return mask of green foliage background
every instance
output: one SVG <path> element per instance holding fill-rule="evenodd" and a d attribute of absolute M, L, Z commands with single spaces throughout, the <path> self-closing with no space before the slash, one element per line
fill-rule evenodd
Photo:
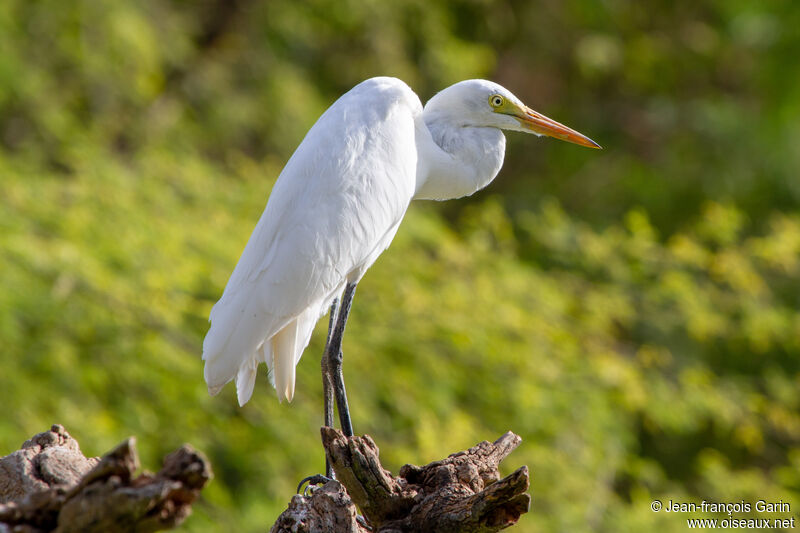
<path fill-rule="evenodd" d="M 206 395 L 200 356 L 209 310 L 219 296 L 285 161 L 321 112 L 339 95 L 366 77 L 389 74 L 406 80 L 424 100 L 449 83 L 474 76 L 496 79 L 533 107 L 586 133 L 606 147 L 602 153 L 522 135 L 509 135 L 506 164 L 495 184 L 467 200 L 413 204 L 394 242 L 361 282 L 345 343 L 345 366 L 356 432 L 372 434 L 394 472 L 406 461 L 422 464 L 512 429 L 525 439 L 504 467 L 531 467 L 533 506 L 515 531 L 685 531 L 685 517 L 650 511 L 651 500 L 724 501 L 783 500 L 800 509 L 800 125 L 800 7 L 795 1 L 453 1 L 104 1 L 6 0 L 0 4 L 0 376 L 0 453 L 12 452 L 27 438 L 58 421 L 79 439 L 86 454 L 101 454 L 130 434 L 137 436 L 145 465 L 155 470 L 162 455 L 187 441 L 208 453 L 217 475 L 185 526 L 185 531 L 264 531 L 286 504 L 299 478 L 322 470 L 320 358 L 324 319 L 299 366 L 297 397 L 291 406 L 279 405 L 263 374 L 251 402 L 240 410 L 231 385 L 216 399 Z"/>

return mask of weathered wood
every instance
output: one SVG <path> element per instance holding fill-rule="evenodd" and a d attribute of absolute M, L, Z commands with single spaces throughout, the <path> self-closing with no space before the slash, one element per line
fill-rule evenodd
<path fill-rule="evenodd" d="M 149 532 L 176 527 L 190 514 L 192 504 L 212 475 L 209 463 L 201 453 L 186 445 L 165 457 L 163 469 L 157 474 L 144 473 L 133 477 L 140 466 L 134 438 L 129 438 L 103 457 L 88 459 L 81 454 L 76 441 L 60 426 L 54 425 L 49 432 L 39 434 L 24 444 L 21 450 L 0 459 L 0 473 L 4 479 L 0 487 L 0 522 L 0 531 L 38 532 L 53 531 L 60 533 L 81 532 Z"/>
<path fill-rule="evenodd" d="M 309 496 L 305 496 L 297 494 L 292 497 L 287 510 L 282 513 L 271 529 L 269 533 L 321 533 L 325 532 L 348 533 L 369 533 L 371 530 L 358 521 L 356 508 L 342 485 L 337 480 L 331 480 L 324 485 L 312 490 Z"/>
<path fill-rule="evenodd" d="M 521 438 L 509 431 L 493 443 L 485 441 L 469 449 L 424 466 L 404 465 L 396 478 L 380 464 L 378 448 L 369 436 L 345 437 L 340 431 L 326 427 L 321 429 L 323 444 L 339 483 L 334 481 L 312 491 L 309 497 L 297 495 L 273 527 L 272 533 L 314 531 L 333 533 L 348 532 L 401 533 L 419 531 L 438 533 L 490 533 L 513 525 L 529 508 L 531 497 L 527 494 L 529 479 L 527 467 L 523 466 L 501 480 L 497 465 L 521 443 Z M 356 507 L 362 512 L 366 523 L 361 524 L 355 519 Z"/>
<path fill-rule="evenodd" d="M 85 458 L 81 452 L 77 441 L 70 436 L 61 425 L 53 425 L 50 431 L 39 433 L 24 443 L 20 449 L 0 459 L 0 503 L 19 499 L 30 493 L 38 492 L 57 487 L 71 487 L 77 485 L 81 478 L 98 463 L 99 458 Z"/>

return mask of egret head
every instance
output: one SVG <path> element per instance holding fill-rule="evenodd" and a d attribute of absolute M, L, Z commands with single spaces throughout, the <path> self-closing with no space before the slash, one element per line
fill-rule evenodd
<path fill-rule="evenodd" d="M 428 101 L 425 107 L 426 115 L 447 117 L 447 119 L 463 126 L 482 127 L 493 127 L 501 129 L 533 133 L 540 136 L 548 136 L 587 147 L 599 149 L 599 145 L 584 135 L 529 108 L 508 90 L 498 84 L 485 80 L 467 80 L 455 84 L 441 91 Z"/>

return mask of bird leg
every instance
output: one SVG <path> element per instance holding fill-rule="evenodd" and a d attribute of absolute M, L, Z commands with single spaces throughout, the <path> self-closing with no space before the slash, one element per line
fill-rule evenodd
<path fill-rule="evenodd" d="M 353 431 L 349 411 L 342 369 L 343 354 L 341 348 L 343 334 L 350 310 L 357 283 L 348 283 L 345 288 L 334 328 L 327 348 L 328 370 L 332 380 L 340 422 L 342 432 L 347 436 L 353 436 Z"/>
<path fill-rule="evenodd" d="M 353 432 L 342 371 L 343 354 L 341 348 L 344 330 L 356 288 L 356 284 L 348 283 L 345 288 L 341 304 L 337 312 L 338 299 L 333 300 L 330 311 L 328 335 L 325 350 L 321 363 L 324 398 L 324 426 L 333 428 L 333 402 L 335 397 L 342 432 L 347 436 L 352 436 Z M 297 490 L 299 494 L 304 484 L 314 485 L 323 484 L 334 477 L 332 467 L 326 455 L 326 476 L 319 475 L 309 476 L 300 481 Z"/>
<path fill-rule="evenodd" d="M 338 298 L 334 298 L 330 308 L 329 325 L 325 349 L 321 361 L 322 375 L 324 398 L 324 427 L 333 427 L 334 421 L 334 397 L 333 384 L 328 355 L 328 349 L 330 345 L 332 335 L 336 322 L 337 314 Z M 326 477 L 333 478 L 333 472 L 329 461 L 326 455 Z"/>
<path fill-rule="evenodd" d="M 338 298 L 334 298 L 330 308 L 328 333 L 326 340 L 325 350 L 321 359 L 322 380 L 323 384 L 324 404 L 324 427 L 333 427 L 334 421 L 334 397 L 333 380 L 330 367 L 330 361 L 328 356 L 328 352 L 337 317 Z M 312 485 L 322 485 L 334 478 L 333 470 L 326 453 L 326 458 L 325 475 L 317 474 L 302 479 L 298 485 L 296 493 L 300 494 L 303 486 L 308 483 L 307 491 Z"/>

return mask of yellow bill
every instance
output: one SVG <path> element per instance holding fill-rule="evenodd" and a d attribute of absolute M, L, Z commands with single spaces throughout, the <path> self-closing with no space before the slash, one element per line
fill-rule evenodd
<path fill-rule="evenodd" d="M 548 136 L 587 147 L 597 149 L 602 149 L 601 146 L 586 136 L 523 105 L 519 114 L 515 114 L 516 117 L 525 128 L 535 133 Z"/>

